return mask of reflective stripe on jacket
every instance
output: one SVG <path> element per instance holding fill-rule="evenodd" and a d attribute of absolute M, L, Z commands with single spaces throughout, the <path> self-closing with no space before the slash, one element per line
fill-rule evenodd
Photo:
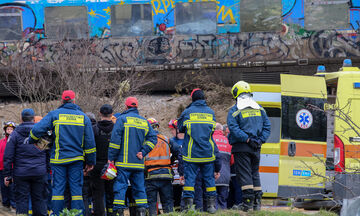
<path fill-rule="evenodd" d="M 215 146 L 214 141 L 212 135 L 215 129 L 216 122 L 215 117 L 214 111 L 206 104 L 205 100 L 197 100 L 189 105 L 183 112 L 178 120 L 179 131 L 185 133 L 184 142 L 182 148 L 182 152 L 183 160 L 189 162 L 197 162 L 201 163 L 206 162 L 211 162 L 215 160 L 215 156 L 214 151 Z"/>
<path fill-rule="evenodd" d="M 124 112 L 118 117 L 113 129 L 109 146 L 108 153 L 108 157 L 110 161 L 116 161 L 115 164 L 116 166 L 121 167 L 132 169 L 144 169 L 144 160 L 138 159 L 136 155 L 138 152 L 142 152 L 144 158 L 151 150 L 152 150 L 157 142 L 157 138 L 156 134 L 148 122 L 144 117 L 140 116 L 136 108 L 130 108 Z"/>
<path fill-rule="evenodd" d="M 41 121 L 34 126 L 30 133 L 30 143 L 35 143 L 43 136 L 47 134 L 47 131 L 52 131 L 55 136 L 54 144 L 52 145 L 50 163 L 57 164 L 65 164 L 86 159 L 86 164 L 93 165 L 96 163 L 96 150 L 94 136 L 91 122 L 89 118 L 83 113 L 78 105 L 70 103 L 63 104 L 57 109 L 48 113 Z"/>

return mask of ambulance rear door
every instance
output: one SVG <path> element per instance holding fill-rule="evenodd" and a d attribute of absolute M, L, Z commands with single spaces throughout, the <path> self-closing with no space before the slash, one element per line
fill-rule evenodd
<path fill-rule="evenodd" d="M 281 89 L 280 85 L 260 84 L 250 84 L 253 95 L 254 100 L 264 108 L 268 116 L 271 123 L 271 133 L 269 137 L 266 142 L 262 146 L 261 150 L 260 165 L 259 169 L 260 175 L 261 185 L 264 197 L 277 197 L 279 177 L 279 167 L 280 145 L 281 112 Z"/>
<path fill-rule="evenodd" d="M 325 79 L 322 77 L 291 75 L 281 74 L 281 129 L 280 152 L 278 197 L 296 197 L 316 199 L 322 199 L 322 195 L 325 187 L 325 175 L 326 143 L 327 123 L 326 114 L 323 109 L 327 98 L 327 93 Z"/>

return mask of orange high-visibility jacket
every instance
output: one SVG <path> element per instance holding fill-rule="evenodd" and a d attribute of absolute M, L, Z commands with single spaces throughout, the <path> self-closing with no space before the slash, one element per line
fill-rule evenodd
<path fill-rule="evenodd" d="M 173 177 L 172 171 L 171 168 L 171 154 L 173 154 L 177 156 L 180 150 L 180 147 L 176 145 L 178 144 L 172 142 L 165 136 L 161 134 L 157 134 L 157 143 L 153 149 L 145 158 L 145 166 L 148 173 L 146 177 L 146 179 L 160 179 L 158 178 L 164 179 L 164 178 L 168 179 L 172 179 Z"/>

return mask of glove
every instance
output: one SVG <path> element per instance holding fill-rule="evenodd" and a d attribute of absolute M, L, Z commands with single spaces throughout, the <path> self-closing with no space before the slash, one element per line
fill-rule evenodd
<path fill-rule="evenodd" d="M 262 143 L 263 142 L 259 139 L 255 137 L 250 137 L 249 139 L 249 143 L 252 148 L 256 150 L 261 149 Z"/>

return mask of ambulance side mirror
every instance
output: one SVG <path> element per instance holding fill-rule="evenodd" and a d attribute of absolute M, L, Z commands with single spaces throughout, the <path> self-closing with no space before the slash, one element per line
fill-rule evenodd
<path fill-rule="evenodd" d="M 290 157 L 294 157 L 296 153 L 296 143 L 294 142 L 289 142 L 288 145 L 288 154 Z"/>

